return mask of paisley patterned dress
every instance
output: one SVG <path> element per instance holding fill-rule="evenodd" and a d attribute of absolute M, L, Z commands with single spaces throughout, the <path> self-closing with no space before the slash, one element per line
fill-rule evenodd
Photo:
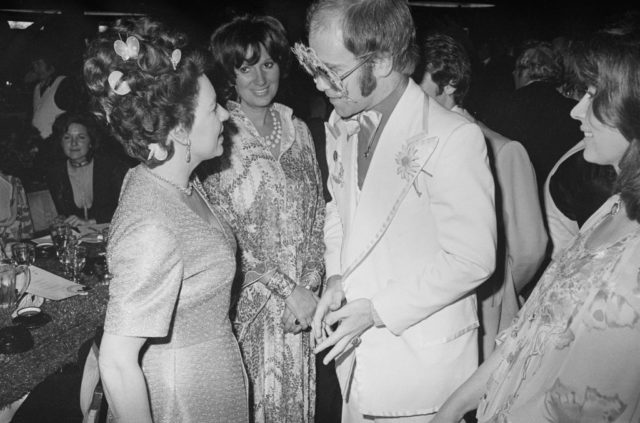
<path fill-rule="evenodd" d="M 308 128 L 302 121 L 292 117 L 292 110 L 280 104 L 273 105 L 282 123 L 282 134 L 279 157 L 275 158 L 237 102 L 227 102 L 232 122 L 238 129 L 230 148 L 218 163 L 219 169 L 205 180 L 204 185 L 211 202 L 218 205 L 235 232 L 241 256 L 239 277 L 242 285 L 235 311 L 234 326 L 241 348 L 250 379 L 250 400 L 253 422 L 312 422 L 315 408 L 315 362 L 308 331 L 297 334 L 285 334 L 281 320 L 285 307 L 285 299 L 297 285 L 307 286 L 315 291 L 319 287 L 324 268 L 323 261 L 324 246 L 323 241 L 324 203 L 319 169 L 316 161 L 314 147 Z"/>
<path fill-rule="evenodd" d="M 586 241 L 595 228 L 606 216 L 617 196 L 603 205 L 573 242 L 548 268 L 512 326 L 501 334 L 498 341 L 504 342 L 500 350 L 501 361 L 489 380 L 487 391 L 478 408 L 478 421 L 483 422 L 546 422 L 569 423 L 610 422 L 640 422 L 640 225 L 635 224 L 633 230 L 615 242 L 593 248 L 587 247 Z"/>

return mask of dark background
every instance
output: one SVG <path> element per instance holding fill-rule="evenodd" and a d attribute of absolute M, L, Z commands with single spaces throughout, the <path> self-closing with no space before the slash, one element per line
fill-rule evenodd
<path fill-rule="evenodd" d="M 196 45 L 206 47 L 211 32 L 220 24 L 239 14 L 247 13 L 270 14 L 281 20 L 288 32 L 290 41 L 305 40 L 305 12 L 311 0 L 109 0 L 0 0 L 0 83 L 4 86 L 11 85 L 17 88 L 23 83 L 24 76 L 29 68 L 29 53 L 37 47 L 50 45 L 52 50 L 59 53 L 60 65 L 58 70 L 64 74 L 78 74 L 82 64 L 82 54 L 87 40 L 95 35 L 99 24 L 108 25 L 124 14 L 146 14 L 158 18 L 187 33 Z M 514 55 L 522 42 L 529 39 L 551 40 L 558 35 L 573 37 L 593 31 L 612 19 L 640 8 L 623 2 L 607 1 L 584 1 L 577 7 L 574 2 L 543 0 L 494 0 L 495 7 L 487 8 L 456 7 L 452 8 L 411 7 L 419 34 L 437 30 L 446 32 L 465 42 L 472 55 L 484 41 L 497 42 Z M 33 21 L 33 25 L 25 30 L 10 30 L 6 20 Z M 282 84 L 295 92 L 300 79 L 295 66 L 291 75 L 291 84 Z M 59 11 L 59 13 L 43 13 L 43 11 Z M 461 2 L 468 6 L 471 1 Z"/>

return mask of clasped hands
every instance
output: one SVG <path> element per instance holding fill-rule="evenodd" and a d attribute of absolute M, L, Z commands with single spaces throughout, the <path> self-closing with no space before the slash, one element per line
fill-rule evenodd
<path fill-rule="evenodd" d="M 332 348 L 322 361 L 325 365 L 351 346 L 359 345 L 359 336 L 374 324 L 371 301 L 363 298 L 346 303 L 345 296 L 340 276 L 332 276 L 327 283 L 327 288 L 317 305 L 311 326 L 317 344 L 314 350 L 316 354 L 332 346 Z M 339 323 L 336 329 L 331 329 L 338 321 Z"/>
<path fill-rule="evenodd" d="M 310 327 L 318 301 L 318 296 L 310 290 L 300 286 L 296 286 L 290 295 L 285 300 L 286 306 L 282 318 L 282 323 L 284 326 L 285 333 L 292 333 L 296 334 Z"/>

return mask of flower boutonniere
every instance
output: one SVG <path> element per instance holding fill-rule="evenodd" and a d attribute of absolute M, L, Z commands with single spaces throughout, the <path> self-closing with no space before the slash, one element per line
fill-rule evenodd
<path fill-rule="evenodd" d="M 404 180 L 408 182 L 413 181 L 413 186 L 418 196 L 422 195 L 421 191 L 418 188 L 418 178 L 415 177 L 421 169 L 418 157 L 418 151 L 415 145 L 415 142 L 408 141 L 403 145 L 401 149 L 396 155 L 395 159 L 397 166 L 397 174 Z"/>
<path fill-rule="evenodd" d="M 418 155 L 417 149 L 413 143 L 409 143 L 407 142 L 396 155 L 397 173 L 403 180 L 409 181 L 416 175 L 420 168 L 417 155 Z"/>

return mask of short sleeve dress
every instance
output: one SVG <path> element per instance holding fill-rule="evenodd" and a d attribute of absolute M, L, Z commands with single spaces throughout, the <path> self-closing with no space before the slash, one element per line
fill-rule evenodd
<path fill-rule="evenodd" d="M 154 422 L 248 422 L 248 407 L 244 372 L 238 345 L 234 337 L 228 315 L 232 280 L 235 272 L 235 242 L 229 227 L 220 219 L 223 232 L 204 221 L 141 164 L 129 172 L 125 180 L 119 204 L 111 226 L 107 256 L 109 269 L 113 276 L 109 289 L 110 294 L 104 331 L 111 334 L 149 338 L 143 350 L 142 367 L 146 379 Z M 192 196 L 200 194 L 198 184 Z"/>
<path fill-rule="evenodd" d="M 504 343 L 498 352 L 501 359 L 489 380 L 486 393 L 478 406 L 478 422 L 516 423 L 523 422 L 585 423 L 594 422 L 639 422 L 640 416 L 640 225 L 636 223 L 625 236 L 611 243 L 593 248 L 588 247 L 586 240 L 619 198 L 615 195 L 597 211 L 570 245 L 549 266 L 512 326 L 501 334 L 499 340 Z"/>

